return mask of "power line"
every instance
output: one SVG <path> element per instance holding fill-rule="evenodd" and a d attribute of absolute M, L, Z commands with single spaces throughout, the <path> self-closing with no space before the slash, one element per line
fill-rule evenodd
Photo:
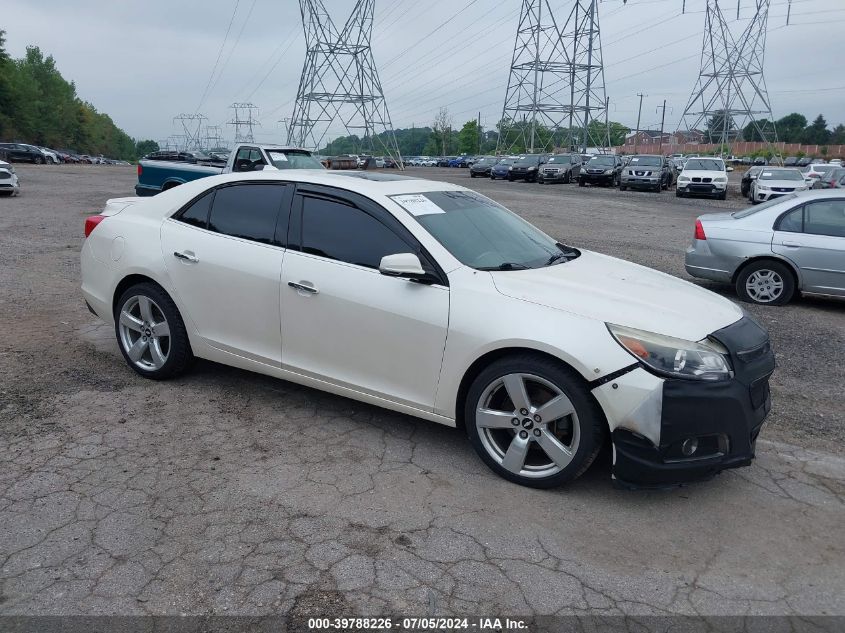
<path fill-rule="evenodd" d="M 198 112 L 204 103 L 210 87 L 211 83 L 216 71 L 226 43 L 239 6 L 240 0 L 236 0 L 236 3 L 227 27 L 223 42 L 220 47 L 210 76 L 195 112 Z"/>

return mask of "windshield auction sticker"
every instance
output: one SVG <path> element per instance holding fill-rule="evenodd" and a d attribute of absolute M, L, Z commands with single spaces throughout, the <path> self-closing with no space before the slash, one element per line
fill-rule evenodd
<path fill-rule="evenodd" d="M 442 214 L 446 212 L 423 194 L 404 194 L 391 196 L 392 199 L 410 213 L 416 217 L 434 214 Z"/>

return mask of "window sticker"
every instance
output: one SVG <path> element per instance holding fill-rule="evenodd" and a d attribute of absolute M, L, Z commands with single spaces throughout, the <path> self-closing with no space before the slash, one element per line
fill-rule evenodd
<path fill-rule="evenodd" d="M 631 162 L 638 162 L 639 160 L 640 159 L 635 157 L 631 159 Z"/>
<path fill-rule="evenodd" d="M 421 194 L 404 194 L 390 197 L 412 215 L 416 217 L 434 214 L 442 214 L 446 212 L 425 196 Z"/>
<path fill-rule="evenodd" d="M 284 153 L 280 152 L 271 152 L 270 155 L 273 160 L 277 160 L 281 162 L 287 162 L 288 160 L 287 156 Z"/>
<path fill-rule="evenodd" d="M 772 172 L 764 172 L 763 171 L 762 176 L 767 177 L 772 177 Z"/>

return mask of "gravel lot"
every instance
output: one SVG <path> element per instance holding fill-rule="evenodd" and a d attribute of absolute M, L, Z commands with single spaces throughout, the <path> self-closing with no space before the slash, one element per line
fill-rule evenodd
<path fill-rule="evenodd" d="M 99 210 L 106 198 L 133 194 L 134 168 L 100 166 L 19 167 L 23 197 L 0 200 L 0 468 L 0 614 L 260 614 L 293 612 L 307 615 L 376 614 L 845 614 L 845 479 L 843 389 L 845 382 L 845 301 L 807 297 L 782 308 L 750 308 L 772 334 L 779 365 L 772 382 L 774 406 L 753 467 L 726 473 L 710 482 L 665 492 L 622 492 L 610 487 L 608 454 L 573 486 L 551 492 L 522 489 L 497 478 L 477 459 L 460 432 L 298 386 L 206 362 L 182 379 L 161 383 L 143 380 L 126 367 L 109 330 L 90 315 L 80 298 L 78 257 L 84 217 Z M 468 185 L 507 205 L 561 241 L 628 259 L 683 277 L 683 255 L 697 214 L 742 204 L 737 195 L 725 202 L 677 199 L 672 192 L 659 194 L 470 179 L 466 170 L 415 169 L 412 173 Z M 708 286 L 733 298 L 730 288 Z"/>

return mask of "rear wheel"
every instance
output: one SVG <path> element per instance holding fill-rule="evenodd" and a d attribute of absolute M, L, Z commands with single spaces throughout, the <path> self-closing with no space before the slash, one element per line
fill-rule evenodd
<path fill-rule="evenodd" d="M 580 377 L 571 370 L 547 358 L 526 354 L 497 360 L 485 369 L 473 382 L 468 392 L 464 412 L 468 436 L 477 453 L 490 468 L 505 479 L 523 485 L 538 488 L 550 488 L 574 480 L 589 467 L 601 447 L 604 437 L 605 422 L 599 407 L 590 397 Z"/>
<path fill-rule="evenodd" d="M 790 301 L 795 291 L 795 282 L 791 271 L 784 264 L 770 260 L 762 260 L 748 264 L 739 274 L 736 280 L 736 290 L 738 295 L 743 301 L 765 305 L 784 305 Z"/>
<path fill-rule="evenodd" d="M 158 380 L 174 377 L 184 373 L 193 359 L 184 323 L 175 304 L 163 289 L 152 283 L 144 283 L 129 287 L 118 300 L 114 316 L 116 337 L 122 354 L 131 368 L 144 377 Z"/>

